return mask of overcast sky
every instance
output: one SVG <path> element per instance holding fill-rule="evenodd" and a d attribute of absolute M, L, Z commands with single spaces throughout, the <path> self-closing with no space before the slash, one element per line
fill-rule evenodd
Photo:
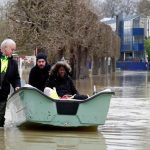
<path fill-rule="evenodd" d="M 8 0 L 0 0 L 0 3 L 6 3 L 4 2 Z"/>
<path fill-rule="evenodd" d="M 9 1 L 11 0 L 0 0 L 0 4 L 4 4 L 8 2 Z"/>

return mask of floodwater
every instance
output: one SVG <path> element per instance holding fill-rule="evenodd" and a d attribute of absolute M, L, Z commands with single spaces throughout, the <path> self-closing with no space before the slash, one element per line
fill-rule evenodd
<path fill-rule="evenodd" d="M 82 94 L 92 94 L 93 89 L 93 85 L 95 85 L 98 91 L 106 88 L 110 88 L 116 93 L 111 100 L 111 104 L 106 122 L 104 126 L 99 126 L 97 130 L 67 130 L 57 129 L 53 130 L 45 129 L 26 129 L 10 128 L 0 129 L 0 150 L 149 150 L 150 148 L 150 73 L 146 72 L 138 72 L 127 71 L 123 72 L 117 72 L 112 75 L 95 76 L 88 79 L 76 81 L 76 85 L 80 90 Z"/>

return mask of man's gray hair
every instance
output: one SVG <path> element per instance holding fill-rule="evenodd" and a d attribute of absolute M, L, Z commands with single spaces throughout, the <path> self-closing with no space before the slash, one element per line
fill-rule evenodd
<path fill-rule="evenodd" d="M 14 41 L 11 39 L 5 39 L 1 44 L 1 49 L 3 49 L 7 47 L 7 46 L 12 44 L 16 45 L 15 41 Z"/>

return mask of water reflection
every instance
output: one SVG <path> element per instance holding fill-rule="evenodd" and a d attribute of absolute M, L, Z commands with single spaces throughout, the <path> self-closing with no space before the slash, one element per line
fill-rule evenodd
<path fill-rule="evenodd" d="M 41 149 L 45 150 L 49 149 L 58 150 L 65 150 L 69 149 L 80 150 L 140 150 L 149 150 L 150 144 L 150 73 L 146 72 L 138 72 L 126 71 L 124 72 L 116 72 L 116 74 L 104 76 L 104 75 L 91 77 L 85 80 L 80 80 L 76 81 L 76 85 L 80 92 L 85 94 L 87 93 L 91 95 L 93 91 L 93 85 L 96 85 L 97 90 L 101 90 L 105 88 L 111 88 L 116 94 L 112 98 L 110 107 L 108 115 L 106 122 L 104 126 L 99 126 L 98 131 L 76 131 L 38 130 L 20 130 L 16 128 L 6 128 L 4 132 L 0 129 L 0 149 L 11 150 L 27 150 L 25 149 L 34 150 L 41 150 Z"/>
<path fill-rule="evenodd" d="M 3 128 L 0 128 L 0 150 L 5 150 L 5 144 L 4 140 L 5 140 Z"/>
<path fill-rule="evenodd" d="M 6 150 L 46 150 L 50 149 L 55 150 L 90 150 L 94 148 L 94 150 L 106 150 L 105 141 L 102 134 L 99 132 L 94 132 L 74 131 L 76 132 L 70 131 L 57 131 L 38 129 L 40 130 L 20 130 L 16 128 L 11 128 L 4 131 L 5 136 Z"/>
<path fill-rule="evenodd" d="M 149 92 L 150 90 L 149 85 L 150 77 L 149 79 L 150 74 L 147 72 L 122 72 L 122 76 L 116 76 L 118 79 L 120 86 L 117 84 L 111 86 L 112 89 L 115 90 L 116 94 L 114 98 L 112 99 L 110 109 L 106 123 L 102 128 L 101 126 L 101 130 L 106 140 L 106 144 L 110 150 L 115 150 L 119 149 L 124 150 L 135 150 L 149 150 L 150 144 L 150 101 Z"/>
<path fill-rule="evenodd" d="M 118 72 L 113 75 L 102 76 L 89 79 L 90 83 L 90 88 L 85 88 L 88 86 L 86 81 L 77 82 L 77 86 L 81 88 L 82 93 L 86 93 L 90 92 L 89 89 L 92 89 L 94 83 L 99 91 L 105 88 L 111 88 L 117 94 L 112 98 L 110 108 L 105 126 L 99 127 L 100 132 L 104 135 L 106 141 L 107 149 L 112 150 L 149 150 L 150 144 L 150 72 L 138 72 L 126 71 L 124 72 Z"/>
<path fill-rule="evenodd" d="M 147 97 L 146 89 L 147 89 L 148 73 L 149 72 L 123 72 L 122 76 L 120 76 L 120 87 L 122 87 L 122 95 L 119 96 L 124 97 L 130 97 L 128 98 L 134 97 L 141 98 L 146 96 Z"/>
<path fill-rule="evenodd" d="M 136 98 L 134 97 L 141 98 L 150 96 L 149 88 L 150 88 L 148 84 L 146 83 L 150 82 L 149 72 L 138 72 L 126 71 L 124 72 L 117 72 L 116 74 L 108 75 L 95 76 L 88 78 L 90 79 L 80 80 L 76 81 L 76 87 L 80 89 L 81 93 L 88 93 L 91 95 L 93 92 L 93 86 L 96 85 L 98 91 L 102 90 L 106 88 L 110 88 L 114 91 L 116 92 L 115 97 L 121 97 Z"/>
<path fill-rule="evenodd" d="M 150 145 L 150 132 L 148 132 L 150 129 L 149 124 L 150 126 L 150 102 L 148 99 L 132 98 L 113 98 L 112 101 L 110 109 L 106 123 L 102 128 L 101 126 L 101 130 L 106 140 L 106 143 L 108 147 L 108 149 L 113 150 L 120 149 L 124 150 L 135 149 L 142 149 L 146 150 Z"/>

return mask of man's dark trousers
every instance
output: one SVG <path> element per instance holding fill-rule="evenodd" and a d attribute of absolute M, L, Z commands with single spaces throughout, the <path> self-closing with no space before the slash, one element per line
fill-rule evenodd
<path fill-rule="evenodd" d="M 0 100 L 0 127 L 3 127 L 5 122 L 5 117 L 4 119 L 5 114 L 6 106 L 7 99 L 2 99 L 4 100 Z"/>

